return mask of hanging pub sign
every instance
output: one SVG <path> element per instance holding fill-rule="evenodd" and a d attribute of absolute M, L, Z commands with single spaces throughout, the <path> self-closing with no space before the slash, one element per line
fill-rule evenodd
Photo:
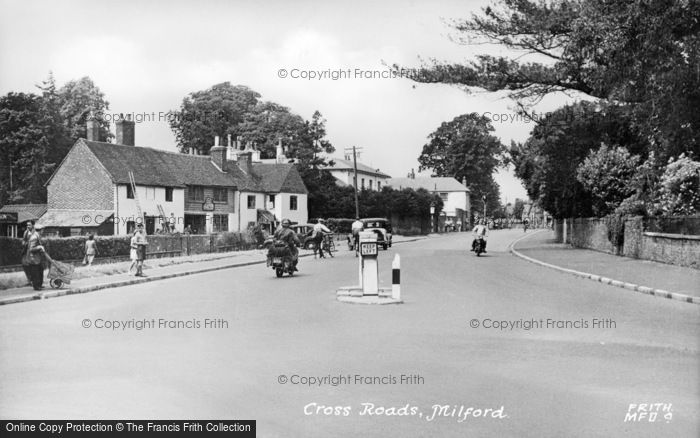
<path fill-rule="evenodd" d="M 202 205 L 202 210 L 207 211 L 214 211 L 214 203 L 212 197 L 206 197 L 204 202 Z"/>

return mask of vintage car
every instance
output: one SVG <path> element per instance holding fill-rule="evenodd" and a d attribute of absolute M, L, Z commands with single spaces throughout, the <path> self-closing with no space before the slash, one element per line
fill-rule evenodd
<path fill-rule="evenodd" d="M 295 224 L 290 227 L 297 235 L 298 238 L 301 243 L 301 247 L 305 249 L 314 249 L 314 241 L 312 240 L 313 228 L 314 224 Z"/>
<path fill-rule="evenodd" d="M 363 231 L 371 231 L 377 234 L 377 243 L 385 250 L 392 246 L 392 229 L 390 221 L 385 218 L 366 218 L 361 220 L 363 223 Z"/>

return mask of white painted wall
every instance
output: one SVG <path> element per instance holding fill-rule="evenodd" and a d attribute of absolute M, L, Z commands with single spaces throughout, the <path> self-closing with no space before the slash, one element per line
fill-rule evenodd
<path fill-rule="evenodd" d="M 165 187 L 149 187 L 136 185 L 136 189 L 142 211 L 148 216 L 159 216 L 158 204 L 161 205 L 168 219 L 173 212 L 176 219 L 176 231 L 184 231 L 184 200 L 185 192 L 183 188 L 174 188 L 172 202 L 165 201 Z M 115 185 L 115 218 L 114 231 L 115 235 L 124 235 L 127 231 L 126 223 L 135 219 L 138 215 L 138 208 L 135 199 L 127 199 L 127 185 Z M 156 228 L 160 228 L 160 224 L 156 223 Z"/>
<path fill-rule="evenodd" d="M 389 178 L 378 177 L 378 176 L 358 171 L 358 189 L 362 189 L 362 179 L 365 179 L 365 189 L 369 189 L 370 180 L 372 183 L 372 190 L 377 190 L 378 184 L 381 181 L 381 186 L 379 190 L 386 185 Z M 335 178 L 350 186 L 354 186 L 354 171 L 332 170 L 327 169 Z"/>
<path fill-rule="evenodd" d="M 468 212 L 469 208 L 468 201 L 467 192 L 447 192 L 447 202 L 444 203 L 443 211 L 445 212 L 447 216 L 455 216 L 458 208 Z"/>

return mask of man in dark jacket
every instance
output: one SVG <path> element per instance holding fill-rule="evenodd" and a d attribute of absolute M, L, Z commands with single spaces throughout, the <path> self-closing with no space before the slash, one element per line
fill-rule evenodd
<path fill-rule="evenodd" d="M 40 224 L 34 225 L 34 230 L 28 238 L 27 251 L 23 263 L 27 265 L 27 269 L 32 285 L 35 290 L 41 290 L 43 287 L 44 267 L 43 269 L 44 253 L 44 248 L 41 241 L 41 232 L 43 228 Z"/>

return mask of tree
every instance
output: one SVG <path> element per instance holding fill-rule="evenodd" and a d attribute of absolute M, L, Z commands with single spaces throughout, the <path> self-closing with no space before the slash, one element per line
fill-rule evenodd
<path fill-rule="evenodd" d="M 56 164 L 61 162 L 77 138 L 72 138 L 69 129 L 61 111 L 63 104 L 62 100 L 57 91 L 55 81 L 53 74 L 49 71 L 49 76 L 42 84 L 37 86 L 42 92 L 40 101 L 41 109 L 41 124 L 47 128 L 46 136 L 49 141 L 46 157 L 48 163 Z"/>
<path fill-rule="evenodd" d="M 80 138 L 87 138 L 87 120 L 92 115 L 99 123 L 99 138 L 103 141 L 109 141 L 113 136 L 110 131 L 110 119 L 103 116 L 109 109 L 109 103 L 102 92 L 89 77 L 84 77 L 77 80 L 68 81 L 65 85 L 56 91 L 51 73 L 49 78 L 41 88 L 45 98 L 55 100 L 60 107 L 60 113 L 64 125 L 68 131 L 69 140 L 69 147 Z M 67 153 L 68 149 L 64 151 L 60 150 L 55 152 L 62 158 Z"/>
<path fill-rule="evenodd" d="M 497 167 L 504 165 L 506 161 L 505 148 L 497 137 L 491 134 L 494 130 L 488 118 L 474 113 L 459 116 L 449 122 L 444 122 L 437 130 L 430 134 L 428 143 L 424 146 L 421 154 L 418 159 L 421 170 L 431 169 L 434 176 L 450 176 L 460 180 L 466 179 L 467 185 L 473 196 L 487 196 L 488 212 L 500 206 L 498 185 L 493 178 L 493 174 Z M 473 203 L 473 210 L 479 203 Z"/>
<path fill-rule="evenodd" d="M 564 107 L 550 114 L 535 126 L 529 139 L 524 144 L 514 144 L 511 150 L 511 157 L 515 167 L 515 174 L 523 180 L 529 197 L 556 218 L 591 216 L 593 212 L 593 199 L 591 194 L 576 178 L 577 170 L 590 151 L 599 149 L 601 143 L 624 145 L 630 153 L 646 159 L 646 142 L 635 129 L 630 126 L 630 121 L 618 106 L 605 106 L 588 102 L 581 102 L 576 104 Z"/>
<path fill-rule="evenodd" d="M 0 98 L 0 158 L 3 171 L 0 175 L 0 205 L 7 203 L 44 203 L 47 197 L 43 186 L 53 165 L 47 161 L 47 150 L 50 143 L 49 135 L 52 128 L 42 110 L 42 99 L 35 94 L 17 93 L 12 92 Z"/>
<path fill-rule="evenodd" d="M 304 168 L 318 166 L 325 163 L 321 154 L 334 152 L 334 148 L 325 137 L 325 120 L 317 110 L 314 114 L 311 121 L 307 121 L 284 106 L 273 102 L 260 101 L 260 94 L 249 88 L 241 85 L 233 86 L 227 81 L 203 91 L 194 92 L 184 98 L 179 111 L 172 114 L 169 120 L 171 128 L 175 134 L 180 151 L 184 152 L 190 148 L 198 149 L 202 154 L 207 154 L 213 143 L 215 135 L 224 138 L 228 135 L 239 138 L 245 143 L 253 143 L 260 152 L 262 158 L 274 158 L 280 139 L 287 150 L 286 155 L 301 163 Z"/>
<path fill-rule="evenodd" d="M 630 154 L 627 149 L 619 146 L 613 147 L 603 144 L 598 150 L 590 152 L 578 168 L 576 178 L 591 195 L 592 199 L 592 209 L 594 214 L 600 218 L 611 213 L 627 198 L 634 194 L 634 188 L 630 183 L 634 177 L 637 167 L 641 161 L 639 156 Z"/>
<path fill-rule="evenodd" d="M 523 214 L 524 210 L 524 202 L 522 199 L 516 198 L 513 208 L 513 217 L 516 218 L 521 218 Z"/>
<path fill-rule="evenodd" d="M 419 69 L 412 79 L 419 82 L 455 84 L 467 87 L 476 87 L 491 91 L 506 90 L 524 108 L 552 92 L 582 93 L 612 103 L 620 104 L 631 116 L 635 127 L 641 131 L 662 160 L 687 152 L 700 153 L 700 72 L 700 9 L 696 1 L 652 0 L 613 1 L 609 0 L 570 0 L 548 1 L 500 0 L 468 19 L 452 21 L 451 25 L 457 32 L 455 40 L 462 44 L 492 43 L 509 49 L 510 56 L 481 55 L 467 64 L 442 63 L 435 60 Z"/>
<path fill-rule="evenodd" d="M 194 92 L 184 98 L 179 111 L 170 114 L 169 121 L 170 126 L 176 137 L 177 145 L 181 152 L 185 152 L 190 148 L 198 149 L 202 154 L 206 154 L 213 145 L 215 135 L 224 138 L 229 134 L 234 136 L 241 135 L 240 126 L 246 119 L 247 115 L 253 113 L 259 102 L 260 94 L 243 85 L 233 86 L 227 81 L 213 86 L 207 90 Z"/>

